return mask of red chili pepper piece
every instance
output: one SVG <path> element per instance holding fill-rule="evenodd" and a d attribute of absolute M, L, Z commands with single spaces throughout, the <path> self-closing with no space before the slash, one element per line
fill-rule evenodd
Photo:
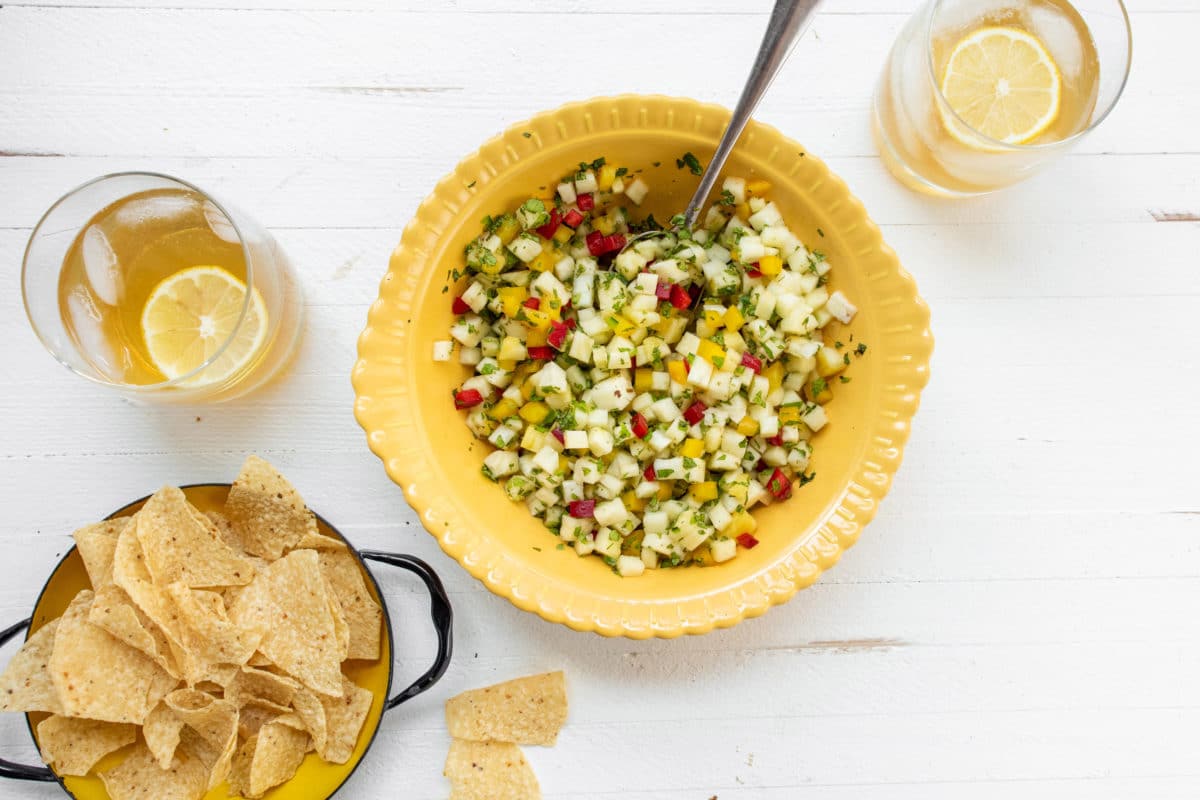
<path fill-rule="evenodd" d="M 551 239 L 562 221 L 562 214 L 556 207 L 550 210 L 550 220 L 544 225 L 537 228 L 537 233 L 544 238 Z"/>
<path fill-rule="evenodd" d="M 690 405 L 683 413 L 684 418 L 691 425 L 696 425 L 703 419 L 707 406 L 702 402 L 697 400 Z"/>
<path fill-rule="evenodd" d="M 765 440 L 770 444 L 776 446 L 782 446 L 784 443 L 781 433 L 776 435 L 768 438 Z"/>
<path fill-rule="evenodd" d="M 568 511 L 569 515 L 575 518 L 593 518 L 596 502 L 595 500 L 578 500 L 576 501 L 571 501 L 568 506 Z"/>
<path fill-rule="evenodd" d="M 521 304 L 525 307 L 536 310 L 540 310 L 540 298 L 536 297 L 531 297 L 527 299 Z"/>
<path fill-rule="evenodd" d="M 556 349 L 561 351 L 564 347 L 570 328 L 566 323 L 560 322 L 552 322 L 550 330 L 547 337 L 548 344 Z"/>
<path fill-rule="evenodd" d="M 454 393 L 454 404 L 457 409 L 464 409 L 471 408 L 478 405 L 483 402 L 483 396 L 477 389 L 466 389 Z"/>
<path fill-rule="evenodd" d="M 567 327 L 571 330 L 575 329 L 577 325 L 576 319 L 572 317 L 567 319 L 565 323 Z"/>
<path fill-rule="evenodd" d="M 583 222 L 584 218 L 583 214 L 577 209 L 569 209 L 563 217 L 562 223 L 573 229 L 578 227 Z"/>
<path fill-rule="evenodd" d="M 670 290 L 670 302 L 676 309 L 683 310 L 690 308 L 692 299 L 688 291 L 678 284 L 673 284 Z"/>
<path fill-rule="evenodd" d="M 577 195 L 576 201 L 578 208 L 582 211 L 590 211 L 594 209 L 595 202 L 593 194 L 589 193 Z"/>
<path fill-rule="evenodd" d="M 452 312 L 457 315 L 460 315 L 468 313 L 472 311 L 471 307 L 465 302 L 461 296 L 455 298 L 452 304 Z"/>
<path fill-rule="evenodd" d="M 605 237 L 606 247 L 606 252 L 618 251 L 625 247 L 626 239 L 622 234 L 615 233 Z"/>
<path fill-rule="evenodd" d="M 645 469 L 643 474 L 645 479 L 648 481 L 656 481 L 656 474 L 654 468 L 653 462 L 650 462 Z"/>
<path fill-rule="evenodd" d="M 592 231 L 584 238 L 590 254 L 594 256 L 598 256 L 604 254 L 604 242 L 605 236 L 599 231 Z"/>
<path fill-rule="evenodd" d="M 747 352 L 742 354 L 741 365 L 747 367 L 756 373 L 760 373 L 763 365 L 761 360 Z"/>
<path fill-rule="evenodd" d="M 792 486 L 791 482 L 783 472 L 781 468 L 777 467 L 772 474 L 767 483 L 766 488 L 777 500 L 784 500 L 790 497 L 792 492 Z"/>
<path fill-rule="evenodd" d="M 735 538 L 738 544 L 747 549 L 753 549 L 759 542 L 754 536 L 749 533 L 742 533 Z"/>
<path fill-rule="evenodd" d="M 746 272 L 747 276 L 753 278 L 757 278 L 762 277 L 763 273 L 758 269 L 758 262 L 754 262 L 753 266 L 751 268 L 747 268 Z"/>
<path fill-rule="evenodd" d="M 672 290 L 673 284 L 660 279 L 656 286 L 655 294 L 658 300 L 663 301 L 667 301 L 671 299 Z"/>
<path fill-rule="evenodd" d="M 563 431 L 559 428 L 555 427 L 551 432 L 552 434 L 559 442 L 561 444 L 565 443 L 565 435 Z"/>
<path fill-rule="evenodd" d="M 649 426 L 645 417 L 640 412 L 634 412 L 631 424 L 631 429 L 634 436 L 640 439 L 644 438 L 649 433 Z"/>
<path fill-rule="evenodd" d="M 554 359 L 556 354 L 553 348 L 549 346 L 535 346 L 527 348 L 528 356 L 534 360 L 544 360 L 548 361 Z"/>

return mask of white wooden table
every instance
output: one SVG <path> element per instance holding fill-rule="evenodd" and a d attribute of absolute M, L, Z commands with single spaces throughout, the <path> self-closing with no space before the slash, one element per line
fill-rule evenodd
<path fill-rule="evenodd" d="M 571 720 L 555 750 L 528 749 L 548 798 L 648 800 L 880 800 L 962 798 L 1189 798 L 1200 796 L 1200 401 L 1200 148 L 1200 73 L 1194 65 L 1200 1 L 1132 0 L 1136 60 L 1127 93 L 1111 118 L 1079 150 L 1030 183 L 988 199 L 950 204 L 913 195 L 889 179 L 874 152 L 867 125 L 870 92 L 883 55 L 914 3 L 900 0 L 831 0 L 762 107 L 760 117 L 801 141 L 850 183 L 915 276 L 932 308 L 938 352 L 904 466 L 879 516 L 841 565 L 787 605 L 731 630 L 677 642 L 605 640 L 547 624 L 492 596 L 439 551 L 367 448 L 351 412 L 355 340 L 401 228 L 435 181 L 493 131 L 568 100 L 631 90 L 686 95 L 732 105 L 764 23 L 768 2 L 609 0 L 53 0 L 0 7 L 0 389 L 0 625 L 24 617 L 75 528 L 164 483 L 230 479 L 247 451 L 268 456 L 358 545 L 418 553 L 440 569 L 457 609 L 456 660 L 440 686 L 385 720 L 375 748 L 340 797 L 444 798 L 442 699 L 462 689 L 537 670 L 565 667 L 572 687 Z M 70 375 L 40 349 L 23 315 L 17 280 L 23 244 L 41 212 L 64 190 L 103 172 L 144 167 L 183 176 L 241 205 L 272 228 L 304 277 L 309 324 L 299 361 L 280 384 L 235 406 L 139 408 Z M 420 673 L 433 647 L 423 596 L 407 578 L 379 570 L 399 623 L 398 680 Z M 20 717 L 0 719 L 0 753 L 34 759 Z M 56 786 L 0 784 L 0 797 L 56 798 Z"/>

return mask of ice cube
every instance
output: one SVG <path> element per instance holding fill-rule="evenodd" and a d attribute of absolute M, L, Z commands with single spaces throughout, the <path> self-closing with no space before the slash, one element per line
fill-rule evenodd
<path fill-rule="evenodd" d="M 151 193 L 131 198 L 119 208 L 113 218 L 116 228 L 134 228 L 149 224 L 160 226 L 166 223 L 178 224 L 182 217 L 196 214 L 199 206 L 199 198 L 195 193 L 189 192 L 172 191 L 167 193 Z"/>
<path fill-rule="evenodd" d="M 125 369 L 119 361 L 111 343 L 105 332 L 105 316 L 86 287 L 78 286 L 67 296 L 67 306 L 69 317 L 69 326 L 74 335 L 75 342 L 82 356 L 101 376 L 118 382 L 124 379 Z"/>
<path fill-rule="evenodd" d="M 236 229 L 223 211 L 210 201 L 205 200 L 203 208 L 204 216 L 210 228 L 217 237 L 226 242 L 233 244 L 240 244 L 241 240 Z"/>
<path fill-rule="evenodd" d="M 100 227 L 93 225 L 86 230 L 83 237 L 81 252 L 86 275 L 91 288 L 100 301 L 110 306 L 117 306 L 123 293 L 123 279 L 120 271 L 117 257 L 106 235 Z"/>

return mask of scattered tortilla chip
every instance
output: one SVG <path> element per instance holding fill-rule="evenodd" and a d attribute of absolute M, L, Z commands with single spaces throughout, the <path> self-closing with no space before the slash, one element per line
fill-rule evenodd
<path fill-rule="evenodd" d="M 73 537 L 93 588 L 95 590 L 112 583 L 113 559 L 119 534 L 130 522 L 130 517 L 120 517 L 84 527 L 74 532 Z"/>
<path fill-rule="evenodd" d="M 99 775 L 111 800 L 201 800 L 207 789 L 208 769 L 201 760 L 181 750 L 167 770 L 161 769 L 146 746 L 139 742 L 121 764 Z"/>
<path fill-rule="evenodd" d="M 288 780 L 294 775 L 302 762 L 309 746 L 309 735 L 287 723 L 273 721 L 264 725 L 256 736 L 247 741 L 235 755 L 233 767 L 229 777 L 231 791 L 248 799 L 261 797 L 267 790 Z"/>
<path fill-rule="evenodd" d="M 505 742 L 473 742 L 454 739 L 451 745 L 443 773 L 451 782 L 450 800 L 541 800 L 541 791 L 536 776 L 517 745 Z"/>
<path fill-rule="evenodd" d="M 155 584 L 162 585 L 181 582 L 191 587 L 243 585 L 253 579 L 254 569 L 249 562 L 221 540 L 214 526 L 192 509 L 182 491 L 174 487 L 164 487 L 152 496 L 135 516 L 137 537 L 145 554 L 145 563 Z"/>
<path fill-rule="evenodd" d="M 328 732 L 326 712 L 320 697 L 306 688 L 301 687 L 292 698 L 292 706 L 296 715 L 303 724 L 312 739 L 314 749 L 321 753 L 326 752 L 326 747 Z"/>
<path fill-rule="evenodd" d="M 147 746 L 160 768 L 165 770 L 169 768 L 180 742 L 180 735 L 185 723 L 164 702 L 160 702 L 148 715 L 142 727 L 142 732 Z"/>
<path fill-rule="evenodd" d="M 266 631 L 258 649 L 279 668 L 316 692 L 336 697 L 341 695 L 340 647 L 326 587 L 319 569 L 316 550 L 296 550 L 277 561 L 257 577 L 240 597 L 231 612 L 231 619 L 243 628 Z"/>
<path fill-rule="evenodd" d="M 525 677 L 485 688 L 464 692 L 446 702 L 446 717 L 449 733 L 455 738 L 474 741 L 498 741 L 535 745 L 551 746 L 555 743 L 559 730 L 566 720 L 568 708 L 564 673 L 560 671 Z"/>
<path fill-rule="evenodd" d="M 60 619 L 49 663 L 50 673 L 66 716 L 107 721 L 141 724 L 149 712 L 176 682 L 155 661 L 86 620 L 94 595 L 90 590 L 80 591 Z"/>
<path fill-rule="evenodd" d="M 223 600 L 217 593 L 191 589 L 182 583 L 175 583 L 167 587 L 166 591 L 178 612 L 183 624 L 181 628 L 186 648 L 201 659 L 206 665 L 225 664 L 239 665 L 245 663 L 260 645 L 264 630 L 243 630 L 228 619 Z"/>
<path fill-rule="evenodd" d="M 308 509 L 298 491 L 270 464 L 257 456 L 250 456 L 244 464 L 228 495 L 224 512 L 236 530 L 245 552 L 275 561 L 309 534 L 316 534 L 318 530 L 314 516 Z"/>
<path fill-rule="evenodd" d="M 352 755 L 373 699 L 373 695 L 369 690 L 362 688 L 343 676 L 342 681 L 342 697 L 332 698 L 323 696 L 318 698 L 323 706 L 325 713 L 327 735 L 323 748 L 318 751 L 323 760 L 344 765 Z"/>
<path fill-rule="evenodd" d="M 89 622 L 103 629 L 127 645 L 140 651 L 149 657 L 173 677 L 180 678 L 180 673 L 175 663 L 169 640 L 160 628 L 151 621 L 132 601 L 126 592 L 114 584 L 108 584 L 97 590 L 88 617 Z"/>
<path fill-rule="evenodd" d="M 49 672 L 49 662 L 53 649 L 59 621 L 53 620 L 34 632 L 13 657 L 0 678 L 0 711 L 39 711 L 61 714 L 63 709 Z"/>
<path fill-rule="evenodd" d="M 134 742 L 137 737 L 137 727 L 130 724 L 120 724 L 52 715 L 37 725 L 37 739 L 44 763 L 52 766 L 59 775 L 85 776 L 98 761 L 106 755 Z"/>
<path fill-rule="evenodd" d="M 346 552 L 348 548 L 344 541 L 338 538 L 321 533 L 319 527 L 315 530 L 308 531 L 296 544 L 293 549 L 312 549 L 324 552 Z"/>
<path fill-rule="evenodd" d="M 229 684 L 225 696 L 239 707 L 253 701 L 265 701 L 279 707 L 286 708 L 290 706 L 294 697 L 301 686 L 294 680 L 259 668 L 243 667 Z"/>
<path fill-rule="evenodd" d="M 374 660 L 380 658 L 383 612 L 381 606 L 370 593 L 357 558 L 347 550 L 320 552 L 319 559 L 322 572 L 328 581 L 340 603 L 349 628 L 350 638 L 347 658 Z"/>

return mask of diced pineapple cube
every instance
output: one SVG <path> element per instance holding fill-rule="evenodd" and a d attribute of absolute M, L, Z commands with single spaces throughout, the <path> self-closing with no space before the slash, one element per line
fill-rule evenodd
<path fill-rule="evenodd" d="M 689 492 L 690 496 L 696 501 L 702 503 L 717 499 L 718 493 L 717 483 L 714 481 L 703 481 L 705 482 L 696 483 L 691 486 Z"/>
<path fill-rule="evenodd" d="M 773 255 L 764 255 L 758 261 L 758 269 L 764 276 L 776 276 L 780 274 L 782 270 L 782 260 L 779 256 Z"/>
<path fill-rule="evenodd" d="M 823 346 L 817 353 L 817 372 L 821 377 L 826 378 L 837 374 L 843 371 L 846 367 L 846 360 L 841 352 L 834 348 L 827 346 Z"/>
<path fill-rule="evenodd" d="M 511 318 L 515 318 L 519 312 L 523 303 L 528 297 L 528 290 L 524 287 L 502 287 L 497 290 L 497 294 L 501 302 L 504 315 Z"/>

